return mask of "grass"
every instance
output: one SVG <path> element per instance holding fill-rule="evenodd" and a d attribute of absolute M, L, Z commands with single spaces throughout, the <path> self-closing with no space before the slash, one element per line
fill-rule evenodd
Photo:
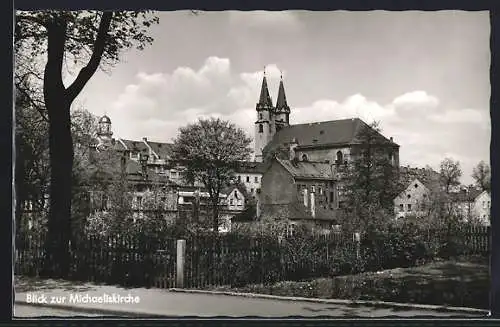
<path fill-rule="evenodd" d="M 352 300 L 366 300 L 451 306 L 466 307 L 485 309 L 489 309 L 489 290 L 490 286 L 489 265 L 486 258 L 462 258 L 446 261 L 438 261 L 417 267 L 407 268 L 399 268 L 375 272 L 329 278 L 322 278 L 301 282 L 284 281 L 269 285 L 250 285 L 238 288 L 224 287 L 213 287 L 212 290 L 269 294 L 284 296 L 345 299 Z"/>

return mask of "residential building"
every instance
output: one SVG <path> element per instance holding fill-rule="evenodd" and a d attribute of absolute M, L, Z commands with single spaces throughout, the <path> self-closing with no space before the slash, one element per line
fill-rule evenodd
<path fill-rule="evenodd" d="M 426 215 L 429 211 L 430 205 L 431 192 L 428 187 L 423 184 L 419 179 L 413 179 L 406 187 L 394 200 L 394 207 L 395 215 L 397 219 L 403 219 L 409 215 L 418 217 Z"/>
<path fill-rule="evenodd" d="M 463 219 L 464 222 L 470 222 L 485 225 L 490 225 L 491 199 L 491 194 L 487 191 L 483 191 L 470 187 L 468 188 L 463 188 L 459 191 L 450 194 L 451 204 L 455 214 Z"/>
<path fill-rule="evenodd" d="M 262 189 L 259 201 L 259 219 L 264 220 L 270 219 L 287 221 L 291 225 L 302 223 L 321 228 L 329 229 L 332 225 L 336 225 L 336 210 L 338 206 L 338 198 L 336 178 L 334 166 L 329 163 L 292 160 L 285 160 L 278 158 L 274 158 L 262 178 Z"/>

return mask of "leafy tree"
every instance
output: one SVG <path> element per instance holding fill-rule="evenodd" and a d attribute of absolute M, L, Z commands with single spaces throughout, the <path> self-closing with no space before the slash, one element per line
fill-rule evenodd
<path fill-rule="evenodd" d="M 125 50 L 135 47 L 141 50 L 154 40 L 146 33 L 151 24 L 158 23 L 158 18 L 146 12 L 104 12 L 82 11 L 74 12 L 44 11 L 42 12 L 16 12 L 15 32 L 16 70 L 18 66 L 23 74 L 19 81 L 34 75 L 43 90 L 43 103 L 48 121 L 49 139 L 49 153 L 51 170 L 50 183 L 50 205 L 44 274 L 59 277 L 65 276 L 69 269 L 69 256 L 68 248 L 70 233 L 72 170 L 74 154 L 70 123 L 70 106 L 90 79 L 101 65 L 112 65 L 118 62 L 121 53 Z M 75 65 L 83 65 L 72 84 L 66 86 L 63 80 L 63 68 L 68 59 Z M 30 64 L 46 54 L 46 61 L 43 74 L 39 73 L 38 69 Z M 35 99 L 42 101 L 39 88 Z"/>
<path fill-rule="evenodd" d="M 207 119 L 200 119 L 195 123 L 180 128 L 179 136 L 174 140 L 173 151 L 173 159 L 185 167 L 184 177 L 188 183 L 192 184 L 196 181 L 201 182 L 209 193 L 210 206 L 212 210 L 212 226 L 214 233 L 217 233 L 219 225 L 219 196 L 224 186 L 229 184 L 239 161 L 248 160 L 251 150 L 249 146 L 252 140 L 246 136 L 244 131 L 228 121 L 224 121 L 218 118 L 211 118 Z"/>
<path fill-rule="evenodd" d="M 450 158 L 445 158 L 440 164 L 440 181 L 443 188 L 446 194 L 450 193 L 452 187 L 460 185 L 460 177 L 462 176 L 462 172 L 459 161 L 454 161 Z"/>
<path fill-rule="evenodd" d="M 487 165 L 484 161 L 480 161 L 477 166 L 473 169 L 473 173 L 472 176 L 475 182 L 476 186 L 480 188 L 483 191 L 490 191 L 491 189 L 491 171 L 489 165 Z"/>
<path fill-rule="evenodd" d="M 358 229 L 383 228 L 388 222 L 388 217 L 393 217 L 393 201 L 401 188 L 398 176 L 398 168 L 391 163 L 392 147 L 380 133 L 380 129 L 376 121 L 370 125 L 363 125 L 357 137 L 357 143 L 353 147 L 351 154 L 352 161 L 346 165 L 339 163 L 336 167 L 337 175 L 341 177 L 340 184 L 343 184 L 345 202 L 343 214 L 347 220 L 352 224 L 351 228 Z"/>

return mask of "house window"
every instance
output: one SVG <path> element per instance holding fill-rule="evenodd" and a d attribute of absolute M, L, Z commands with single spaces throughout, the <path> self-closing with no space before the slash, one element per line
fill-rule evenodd
<path fill-rule="evenodd" d="M 423 194 L 423 198 L 426 198 L 427 196 L 427 194 Z"/>
<path fill-rule="evenodd" d="M 259 119 L 262 120 L 263 119 L 263 115 L 261 114 L 259 114 Z"/>
<path fill-rule="evenodd" d="M 246 176 L 246 181 L 247 183 L 250 182 L 250 176 Z"/>
<path fill-rule="evenodd" d="M 315 193 L 315 186 L 313 186 L 315 185 L 311 186 L 311 192 L 314 193 Z"/>
<path fill-rule="evenodd" d="M 410 199 L 411 197 L 410 193 L 409 195 L 408 193 L 407 198 Z"/>
<path fill-rule="evenodd" d="M 415 188 L 418 188 L 418 184 L 416 182 L 414 185 Z"/>
<path fill-rule="evenodd" d="M 138 196 L 137 199 L 137 205 L 139 209 L 142 205 L 142 199 L 144 199 L 140 196 Z"/>
<path fill-rule="evenodd" d="M 241 177 L 239 174 L 237 177 L 238 182 L 241 182 Z"/>
<path fill-rule="evenodd" d="M 332 203 L 333 203 L 334 192 L 332 191 L 330 191 L 329 202 Z"/>
<path fill-rule="evenodd" d="M 323 194 L 323 190 L 322 187 L 318 187 L 319 194 L 322 195 Z"/>
<path fill-rule="evenodd" d="M 253 195 L 254 192 L 254 189 L 252 188 L 251 187 L 250 191 Z"/>
<path fill-rule="evenodd" d="M 234 202 L 233 199 L 230 199 L 230 205 L 233 205 Z"/>
<path fill-rule="evenodd" d="M 404 212 L 404 204 L 400 204 L 399 206 L 399 210 L 400 212 Z"/>
<path fill-rule="evenodd" d="M 407 204 L 408 210 L 408 212 L 411 212 L 412 210 L 412 205 L 411 204 Z"/>
<path fill-rule="evenodd" d="M 259 124 L 259 133 L 263 133 L 263 125 L 261 124 Z"/>
<path fill-rule="evenodd" d="M 258 178 L 257 175 L 254 179 L 255 183 L 258 183 Z"/>

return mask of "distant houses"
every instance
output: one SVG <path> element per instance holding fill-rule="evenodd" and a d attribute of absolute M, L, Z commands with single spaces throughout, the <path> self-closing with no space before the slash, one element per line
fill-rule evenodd
<path fill-rule="evenodd" d="M 404 219 L 406 216 L 411 215 L 419 217 L 423 216 L 427 214 L 430 208 L 431 202 L 430 203 L 431 192 L 428 187 L 423 184 L 419 179 L 413 179 L 408 185 L 394 200 L 394 205 L 395 215 L 397 219 Z"/>

